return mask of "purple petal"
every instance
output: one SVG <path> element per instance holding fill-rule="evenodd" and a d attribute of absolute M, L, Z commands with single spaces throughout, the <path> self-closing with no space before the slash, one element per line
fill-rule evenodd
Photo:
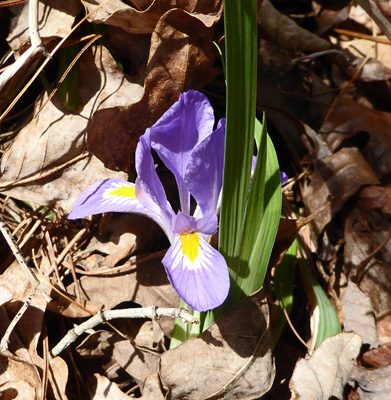
<path fill-rule="evenodd" d="M 227 265 L 222 255 L 208 244 L 201 234 L 194 233 L 187 235 L 177 235 L 172 245 L 169 249 L 162 261 L 167 273 L 169 279 L 172 285 L 182 299 L 191 307 L 195 310 L 200 312 L 210 310 L 215 308 L 222 304 L 227 297 L 230 283 Z"/>
<path fill-rule="evenodd" d="M 283 171 L 280 171 L 281 186 L 283 186 L 287 183 L 289 178 L 288 177 Z"/>
<path fill-rule="evenodd" d="M 177 182 L 182 210 L 185 214 L 189 214 L 189 208 L 190 196 L 184 182 L 184 177 L 189 159 L 195 147 L 212 133 L 214 121 L 213 109 L 208 100 L 204 95 L 196 91 L 188 91 L 180 96 L 179 100 L 149 129 L 152 147 L 157 153 L 166 166 L 172 171 Z"/>
<path fill-rule="evenodd" d="M 81 193 L 74 205 L 71 212 L 68 216 L 68 219 L 74 219 L 83 218 L 87 216 L 107 212 L 122 212 L 137 213 L 145 215 L 155 219 L 157 215 L 146 209 L 138 200 L 135 193 L 135 184 L 117 179 L 107 179 L 96 182 Z"/>
<path fill-rule="evenodd" d="M 217 129 L 209 136 L 202 141 L 194 150 L 189 160 L 186 172 L 185 182 L 188 189 L 195 199 L 200 208 L 203 215 L 211 212 L 216 211 L 218 200 L 222 185 L 224 161 L 225 125 L 225 118 L 219 121 Z"/>
<path fill-rule="evenodd" d="M 161 210 L 166 210 L 168 206 L 167 198 L 162 184 L 156 172 L 153 158 L 151 152 L 150 136 L 148 130 L 140 139 L 136 149 L 135 159 L 136 165 L 136 170 L 138 175 L 137 182 L 152 201 L 158 205 Z M 140 197 L 140 198 L 142 202 L 142 197 Z"/>

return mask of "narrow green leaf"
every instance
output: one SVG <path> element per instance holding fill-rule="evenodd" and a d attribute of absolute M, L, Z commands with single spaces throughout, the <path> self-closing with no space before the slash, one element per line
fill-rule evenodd
<path fill-rule="evenodd" d="M 284 256 L 280 264 L 277 265 L 274 272 L 273 285 L 275 295 L 279 302 L 280 313 L 279 318 L 273 333 L 274 340 L 277 341 L 281 334 L 286 322 L 286 318 L 282 308 L 285 307 L 286 312 L 289 314 L 292 308 L 295 270 L 297 246 L 297 241 L 294 241 Z"/>
<path fill-rule="evenodd" d="M 72 68 L 58 89 L 57 94 L 66 109 L 71 111 L 76 110 L 79 106 L 80 101 L 79 88 L 79 76 L 78 61 Z M 74 45 L 65 48 L 61 50 L 60 56 L 60 60 L 58 72 L 58 79 L 60 79 L 63 74 L 76 57 L 79 51 L 78 45 Z"/>
<path fill-rule="evenodd" d="M 251 0 L 243 2 L 239 0 L 230 0 L 224 2 L 226 45 L 227 111 L 225 159 L 219 237 L 219 250 L 226 259 L 230 271 L 232 292 L 227 299 L 225 310 L 231 308 L 235 303 L 236 282 L 240 265 L 240 246 L 244 223 L 245 210 L 249 188 L 253 150 L 256 90 L 257 34 L 256 7 L 256 0 Z"/>
<path fill-rule="evenodd" d="M 315 348 L 321 344 L 323 340 L 340 332 L 341 328 L 337 314 L 333 306 L 320 285 L 317 281 L 308 265 L 304 263 L 300 263 L 300 267 L 302 278 L 306 286 L 312 288 L 319 310 L 319 322 L 315 344 Z"/>

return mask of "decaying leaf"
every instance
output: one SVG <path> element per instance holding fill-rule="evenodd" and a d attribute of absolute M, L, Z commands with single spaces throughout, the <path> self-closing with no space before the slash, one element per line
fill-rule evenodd
<path fill-rule="evenodd" d="M 88 380 L 85 385 L 85 386 L 90 397 L 88 398 L 91 400 L 106 400 L 104 399 L 113 400 L 128 400 L 131 398 L 120 390 L 117 384 L 111 381 L 107 378 L 99 374 L 93 374 Z"/>
<path fill-rule="evenodd" d="M 361 367 L 356 367 L 353 369 L 351 379 L 358 383 L 358 392 L 361 400 L 387 400 L 390 398 L 391 386 L 391 382 L 390 378 L 391 372 L 391 364 L 386 366 L 377 368 L 372 370 Z"/>
<path fill-rule="evenodd" d="M 258 293 L 245 300 L 230 312 L 221 318 L 198 337 L 191 339 L 174 349 L 166 352 L 162 355 L 160 373 L 164 386 L 169 388 L 172 399 L 196 400 L 205 399 L 255 399 L 267 392 L 270 388 L 274 378 L 275 371 L 271 352 L 273 344 L 268 325 L 269 317 L 268 305 L 262 293 Z"/>
<path fill-rule="evenodd" d="M 377 348 L 369 350 L 363 354 L 363 359 L 365 363 L 373 367 L 377 368 L 382 366 L 391 365 L 391 342 L 388 342 Z"/>
<path fill-rule="evenodd" d="M 22 400 L 30 400 L 38 398 L 41 392 L 41 385 L 39 373 L 35 366 L 29 363 L 16 358 L 4 356 L 0 354 L 0 398 L 5 399 L 12 399 L 16 398 Z"/>
<path fill-rule="evenodd" d="M 167 12 L 159 19 L 151 38 L 151 45 L 144 86 L 144 92 L 142 98 L 135 101 L 129 101 L 125 107 L 118 103 L 115 107 L 100 109 L 94 114 L 88 125 L 88 149 L 103 162 L 107 168 L 127 171 L 132 163 L 137 140 L 147 128 L 154 124 L 157 120 L 178 98 L 180 93 L 191 88 L 195 89 L 204 86 L 216 75 L 216 70 L 212 66 L 214 60 L 213 29 L 207 27 L 199 17 L 179 9 L 172 9 Z"/>
<path fill-rule="evenodd" d="M 327 400 L 331 397 L 343 400 L 343 390 L 350 376 L 352 370 L 356 363 L 356 359 L 359 354 L 362 343 L 361 337 L 354 333 L 342 332 L 334 336 L 325 339 L 308 360 L 302 359 L 297 362 L 295 369 L 289 384 L 289 387 L 295 399 L 300 400 L 308 399 Z"/>
<path fill-rule="evenodd" d="M 327 41 L 299 26 L 290 18 L 276 10 L 271 3 L 270 0 L 263 0 L 263 2 L 258 15 L 258 20 L 260 23 L 260 32 L 269 40 L 276 44 L 282 49 L 289 50 L 294 52 L 299 51 L 310 51 L 314 52 L 330 49 L 330 43 Z"/>
<path fill-rule="evenodd" d="M 107 170 L 95 157 L 78 159 L 85 148 L 85 130 L 87 122 L 96 107 L 123 104 L 127 104 L 133 99 L 139 99 L 142 92 L 142 86 L 135 82 L 128 80 L 105 48 L 99 47 L 93 51 L 87 51 L 80 61 L 80 93 L 81 105 L 78 113 L 67 112 L 55 96 L 25 128 L 21 130 L 13 143 L 4 154 L 1 161 L 1 168 L 0 191 L 19 199 L 33 201 L 41 205 L 57 204 L 69 212 L 80 192 L 97 180 L 111 177 L 126 179 L 126 174 Z M 47 94 L 36 103 L 36 112 L 44 104 Z M 133 139 L 136 144 L 138 137 Z"/>
<path fill-rule="evenodd" d="M 374 172 L 357 148 L 343 148 L 333 154 L 324 157 L 316 161 L 314 173 L 312 174 L 310 183 L 304 186 L 302 191 L 304 202 L 310 213 L 315 212 L 330 201 L 331 206 L 313 220 L 320 233 L 330 220 L 341 209 L 348 199 L 354 195 L 364 185 L 373 185 L 379 182 Z"/>
<path fill-rule="evenodd" d="M 82 8 L 79 0 L 69 0 L 65 2 L 61 0 L 40 0 L 38 10 L 38 25 L 39 33 L 45 44 L 59 37 L 63 38 L 71 29 L 77 16 L 80 12 Z M 30 39 L 29 24 L 29 4 L 27 2 L 19 5 L 13 6 L 10 9 L 15 16 L 12 20 L 11 27 L 7 40 L 11 48 L 15 52 L 19 50 L 22 45 L 27 43 Z"/>
<path fill-rule="evenodd" d="M 374 312 L 370 300 L 353 282 L 349 281 L 343 305 L 344 327 L 346 331 L 353 331 L 359 334 L 363 340 L 363 343 L 369 344 L 371 349 L 379 346 L 379 342 L 377 334 Z"/>

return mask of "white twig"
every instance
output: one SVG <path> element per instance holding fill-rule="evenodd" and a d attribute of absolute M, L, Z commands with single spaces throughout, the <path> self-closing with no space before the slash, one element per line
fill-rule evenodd
<path fill-rule="evenodd" d="M 38 24 L 38 0 L 29 0 L 29 29 L 31 46 L 11 65 L 0 75 L 0 90 L 4 87 L 9 80 L 30 60 L 36 55 L 40 53 L 47 55 L 45 48 L 41 39 L 39 35 Z"/>
<path fill-rule="evenodd" d="M 50 302 L 51 300 L 49 291 L 44 284 L 39 281 L 30 268 L 24 258 L 19 247 L 16 242 L 13 238 L 11 233 L 8 227 L 3 219 L 0 214 L 0 230 L 11 249 L 16 259 L 20 265 L 27 276 L 32 286 L 31 292 L 29 296 L 25 302 L 22 307 L 16 315 L 7 329 L 0 343 L 0 352 L 3 352 L 7 350 L 10 335 L 15 326 L 29 306 L 37 290 L 41 293 L 46 302 Z"/>
<path fill-rule="evenodd" d="M 121 310 L 112 310 L 100 312 L 85 322 L 68 331 L 68 332 L 64 337 L 51 351 L 51 357 L 55 357 L 59 354 L 72 343 L 82 334 L 86 331 L 100 324 L 113 319 L 126 318 L 148 318 L 157 320 L 164 316 L 181 319 L 184 323 L 198 324 L 200 323 L 198 319 L 189 314 L 186 309 L 180 308 L 160 308 L 156 306 L 149 306 L 149 307 L 125 309 Z"/>

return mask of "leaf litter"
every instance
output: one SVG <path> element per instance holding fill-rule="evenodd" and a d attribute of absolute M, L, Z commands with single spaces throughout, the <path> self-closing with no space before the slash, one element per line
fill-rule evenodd
<path fill-rule="evenodd" d="M 203 333 L 173 350 L 167 350 L 173 327 L 173 319 L 117 321 L 89 333 L 52 360 L 48 351 L 77 323 L 102 309 L 145 306 L 178 307 L 179 299 L 169 283 L 160 261 L 166 247 L 162 232 L 149 221 L 121 215 L 106 215 L 87 222 L 68 223 L 64 218 L 81 191 L 99 178 L 134 178 L 134 152 L 139 137 L 187 89 L 203 89 L 213 103 L 217 113 L 225 113 L 222 68 L 213 40 L 223 48 L 222 1 L 170 2 L 166 1 L 106 2 L 44 0 L 39 7 L 41 37 L 48 48 L 66 35 L 76 20 L 91 11 L 88 24 L 71 39 L 81 40 L 97 30 L 104 31 L 104 46 L 93 44 L 81 57 L 78 65 L 80 105 L 77 110 L 67 111 L 56 95 L 47 101 L 55 83 L 57 57 L 45 69 L 46 86 L 37 83 L 2 123 L 0 136 L 2 149 L 0 185 L 2 214 L 31 266 L 35 266 L 52 290 L 49 305 L 38 294 L 10 336 L 8 352 L 1 354 L 1 396 L 7 398 L 86 398 L 201 399 L 212 398 L 239 399 L 264 397 L 270 399 L 301 398 L 328 398 L 331 394 L 337 398 L 386 399 L 389 389 L 391 327 L 390 266 L 390 132 L 389 83 L 390 75 L 389 42 L 366 12 L 350 2 L 263 1 L 259 9 L 258 112 L 265 110 L 282 169 L 295 179 L 284 190 L 285 197 L 298 211 L 293 221 L 282 223 L 270 268 L 269 281 L 273 283 L 273 270 L 302 226 L 299 221 L 307 221 L 307 240 L 312 250 L 314 273 L 338 312 L 344 332 L 325 340 L 311 356 L 287 326 L 279 338 L 271 337 L 278 312 L 269 282 L 264 290 L 246 300 Z M 0 328 L 3 335 L 32 288 L 2 241 Z M 0 14 L 5 53 L 8 49 L 18 57 L 25 50 L 29 39 L 26 3 L 10 7 Z M 317 327 L 311 327 L 307 293 L 296 275 L 291 324 L 307 343 L 313 342 Z M 42 59 L 31 62 L 1 93 L 0 107 L 6 108 Z M 379 2 L 379 10 L 387 16 L 390 10 Z"/>

